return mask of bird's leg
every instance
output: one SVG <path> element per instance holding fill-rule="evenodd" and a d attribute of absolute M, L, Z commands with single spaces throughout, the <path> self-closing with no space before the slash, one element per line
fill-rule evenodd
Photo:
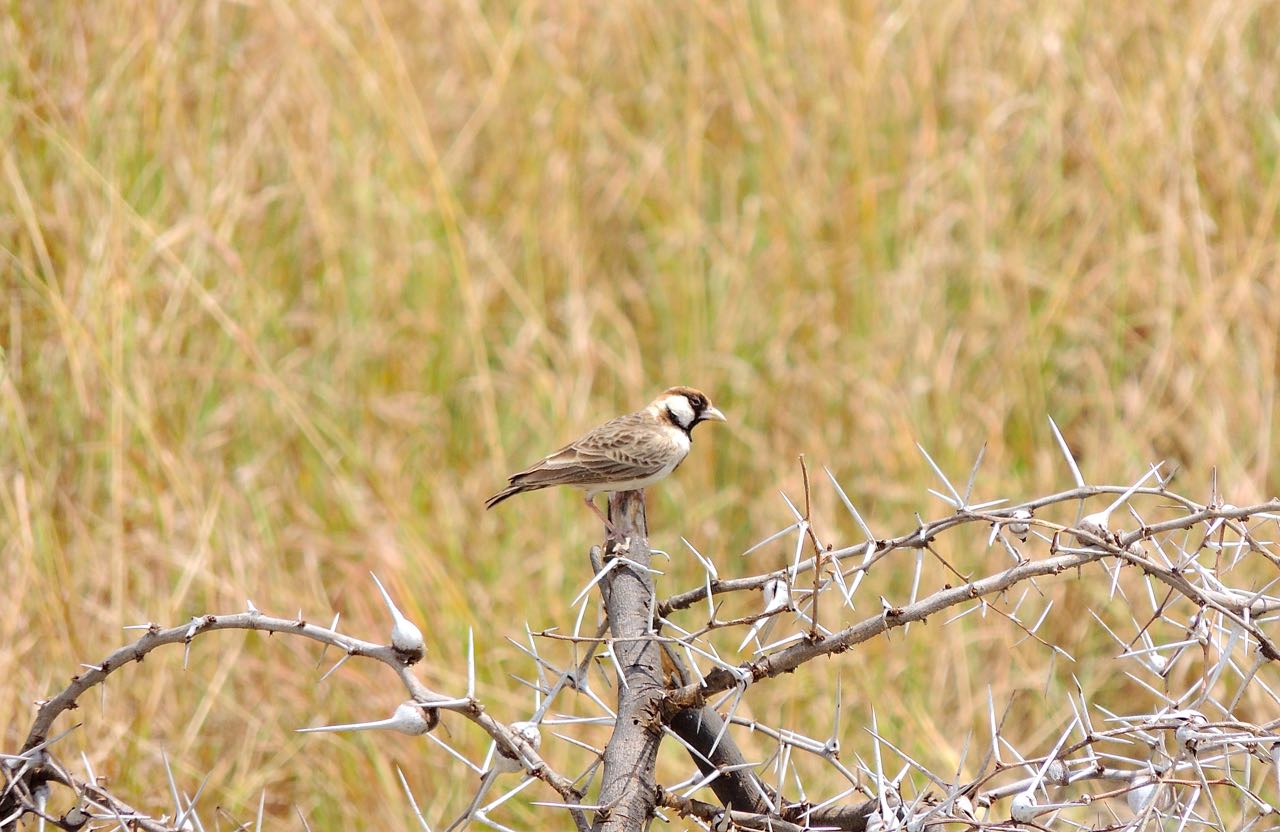
<path fill-rule="evenodd" d="M 618 540 L 618 532 L 616 528 L 606 515 L 603 513 L 595 503 L 592 495 L 585 495 L 584 501 L 588 507 L 592 510 L 603 523 L 607 531 L 607 537 L 611 540 Z"/>

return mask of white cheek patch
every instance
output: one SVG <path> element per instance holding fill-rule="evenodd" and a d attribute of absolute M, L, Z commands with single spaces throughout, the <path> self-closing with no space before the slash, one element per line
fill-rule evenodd
<path fill-rule="evenodd" d="M 687 398 L 682 395 L 668 397 L 666 401 L 666 406 L 674 418 L 683 428 L 687 429 L 692 426 L 696 418 L 695 413 Z"/>

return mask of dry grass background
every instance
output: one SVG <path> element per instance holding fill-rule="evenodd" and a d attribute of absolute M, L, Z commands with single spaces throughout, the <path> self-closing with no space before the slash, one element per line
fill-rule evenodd
<path fill-rule="evenodd" d="M 443 691 L 461 690 L 466 627 L 477 628 L 486 701 L 505 720 L 528 713 L 530 697 L 505 674 L 532 672 L 503 636 L 573 621 L 567 602 L 587 574 L 585 550 L 599 532 L 572 495 L 529 495 L 486 515 L 481 501 L 512 467 L 673 382 L 707 388 L 732 424 L 701 429 L 693 459 L 651 501 L 654 544 L 676 554 L 661 589 L 688 588 L 701 574 L 678 544 L 684 534 L 729 572 L 781 563 L 787 545 L 738 561 L 749 543 L 789 521 L 777 490 L 799 495 L 798 453 L 834 470 L 881 535 L 909 530 L 913 512 L 940 514 L 916 440 L 959 475 L 988 441 L 982 496 L 1028 496 L 1069 482 L 1044 420 L 1056 416 L 1093 480 L 1128 481 L 1155 457 L 1183 464 L 1183 486 L 1204 496 L 1212 464 L 1237 504 L 1279 491 L 1273 453 L 1279 300 L 1280 6 L 1246 0 L 1156 3 L 1022 2 L 655 4 L 635 2 L 8 2 L 0 22 L 0 281 L 4 294 L 0 391 L 0 745 L 19 743 L 37 699 L 123 639 L 122 625 L 244 607 L 326 620 L 338 609 L 350 631 L 377 638 L 387 627 L 366 574 L 375 569 L 430 633 L 427 677 Z M 402 697 L 384 674 L 352 663 L 317 688 L 313 647 L 220 633 L 198 644 L 184 673 L 180 651 L 155 656 L 110 684 L 106 702 L 84 701 L 67 751 L 83 748 L 126 796 L 162 798 L 161 749 L 190 790 L 209 772 L 204 803 L 246 820 L 264 787 L 279 827 L 295 827 L 295 803 L 317 828 L 398 828 L 410 820 L 392 769 L 399 762 L 435 821 L 461 809 L 472 776 L 432 745 L 398 737 L 302 738 L 294 726 L 383 716 Z M 863 724 L 873 703 L 884 732 L 932 760 L 956 762 L 968 724 L 982 725 L 985 691 L 1043 690 L 1048 654 L 999 621 L 972 616 L 945 628 L 931 624 L 751 692 L 752 713 L 822 733 L 836 674 L 844 676 L 848 749 L 867 754 Z M 1021 697 L 1013 734 L 1050 743 L 1066 701 Z M 1057 615 L 1049 627 L 1064 646 L 1107 653 L 1084 616 Z M 839 542 L 857 538 L 827 487 L 816 489 L 819 530 Z M 1056 667 L 1051 692 L 1076 673 L 1093 692 L 1121 688 L 1109 671 Z M 1084 610 L 1088 582 L 1061 582 L 1060 610 Z M 903 595 L 906 568 L 873 576 L 874 594 Z M 486 744 L 474 729 L 453 721 L 451 741 L 478 756 Z M 977 545 L 949 553 L 972 570 L 999 556 Z M 504 816 L 518 827 L 545 825 L 535 810 L 517 807 Z M 688 765 L 670 750 L 663 774 L 681 777 Z"/>

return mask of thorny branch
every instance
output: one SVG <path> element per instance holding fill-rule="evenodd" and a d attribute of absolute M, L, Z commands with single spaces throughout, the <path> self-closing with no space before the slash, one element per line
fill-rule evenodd
<path fill-rule="evenodd" d="M 174 793 L 172 811 L 153 819 L 111 795 L 92 777 L 74 777 L 55 757 L 55 724 L 86 692 L 162 645 L 186 644 L 220 629 L 258 630 L 307 638 L 343 651 L 334 671 L 352 656 L 381 662 L 395 673 L 411 697 L 388 720 L 308 730 L 387 729 L 426 736 L 448 712 L 474 722 L 492 738 L 496 752 L 471 806 L 449 829 L 474 821 L 505 829 L 491 814 L 532 777 L 550 786 L 560 800 L 538 804 L 569 815 L 577 829 L 637 830 L 676 815 L 703 829 L 925 830 L 956 824 L 979 829 L 1259 829 L 1275 827 L 1280 796 L 1280 718 L 1249 719 L 1245 703 L 1262 701 L 1279 714 L 1274 625 L 1280 618 L 1280 559 L 1274 542 L 1280 499 L 1239 508 L 1222 502 L 1215 482 L 1203 504 L 1171 490 L 1155 465 L 1133 485 L 1087 485 L 1056 426 L 1077 487 L 1014 505 L 971 502 L 982 454 L 962 490 L 924 453 L 946 491 L 929 490 L 952 510 L 897 537 L 878 538 L 829 471 L 830 483 L 864 538 L 847 546 L 824 544 L 815 533 L 811 482 L 804 466 L 802 508 L 786 500 L 792 523 L 747 551 L 780 545 L 788 565 L 745 577 L 722 578 L 714 558 L 688 545 L 704 572 L 702 584 L 659 601 L 640 494 L 615 495 L 610 512 L 622 534 L 593 558 L 594 574 L 573 603 L 580 609 L 571 634 L 547 628 L 516 644 L 536 666 L 535 709 L 530 721 L 504 724 L 488 716 L 471 683 L 463 696 L 448 696 L 425 687 L 412 670 L 426 649 L 421 634 L 378 584 L 395 624 L 388 645 L 366 641 L 298 619 L 273 618 L 258 611 L 200 616 L 179 627 L 144 626 L 142 635 L 81 674 L 39 707 L 21 752 L 1 757 L 0 830 L 29 815 L 61 829 L 78 829 L 91 821 L 162 832 L 198 825 L 197 799 Z M 837 692 L 831 733 L 823 739 L 738 715 L 753 685 L 942 613 L 991 609 L 1020 635 L 1073 660 L 1115 660 L 1150 698 L 1129 713 L 1108 709 L 1077 686 L 1053 747 L 1023 754 L 989 698 L 989 748 L 952 772 L 936 772 L 879 731 L 873 702 L 857 702 L 857 713 L 873 746 L 872 762 L 842 758 L 842 743 L 864 734 L 843 728 Z M 1052 609 L 1041 583 L 1069 570 L 1109 588 L 1107 607 L 1090 613 L 1120 652 L 1112 658 L 1071 656 L 1041 634 Z M 591 751 L 589 766 L 568 777 L 546 760 L 540 725 L 601 725 L 610 737 L 604 749 L 556 733 L 565 742 Z M 946 561 L 937 541 L 983 523 L 991 527 L 986 545 L 1011 561 L 973 578 Z M 868 577 L 889 557 L 915 561 L 910 597 L 849 619 L 868 594 Z M 679 743 L 693 764 L 688 780 L 658 783 L 656 757 L 661 743 Z M 756 614 L 721 616 L 720 605 L 743 591 L 762 591 L 764 603 Z M 846 787 L 830 795 L 809 795 L 804 781 L 815 765 L 826 767 Z M 571 692 L 599 710 L 598 718 L 564 717 L 553 711 L 554 702 Z M 77 807 L 60 818 L 45 814 L 51 784 L 73 790 Z M 1048 519 L 1056 507 L 1074 508 L 1102 497 L 1110 506 L 1065 524 Z M 750 760 L 737 743 L 744 731 L 775 746 L 766 760 Z M 505 772 L 522 772 L 521 784 L 486 803 L 486 791 Z M 1028 614 L 1010 589 L 1034 585 L 1043 610 Z M 726 656 L 726 631 L 745 629 L 745 661 Z M 945 565 L 922 590 L 922 564 L 932 557 Z M 539 650 L 539 643 L 572 653 L 563 666 Z M 598 627 L 582 632 L 584 616 L 597 596 Z M 616 689 L 613 704 L 596 692 L 598 683 Z M 1115 511 L 1126 511 L 1131 523 L 1111 524 Z M 1171 692 L 1175 669 L 1188 688 Z M 705 604 L 705 619 L 683 626 Z M 431 828 L 407 793 L 422 828 Z"/>
<path fill-rule="evenodd" d="M 1254 635 L 1268 661 L 1280 658 L 1270 640 L 1258 628 L 1239 617 L 1243 612 L 1256 617 L 1280 608 L 1280 599 L 1260 597 L 1253 594 L 1214 591 L 1195 586 L 1171 567 L 1166 569 L 1132 553 L 1128 548 L 1161 532 L 1189 529 L 1208 520 L 1231 519 L 1280 512 L 1280 501 L 1275 501 L 1226 512 L 1206 508 L 1187 516 L 1123 535 L 1100 537 L 1082 534 L 1091 545 L 1083 548 L 1053 547 L 1064 554 L 1038 561 L 1026 561 L 994 575 L 939 591 L 915 603 L 899 608 L 891 608 L 837 633 L 787 648 L 733 670 L 721 668 L 712 671 L 701 684 L 688 686 L 668 695 L 669 701 L 678 705 L 698 706 L 706 696 L 735 687 L 749 674 L 752 682 L 786 673 L 817 657 L 845 651 L 888 630 L 921 620 L 970 599 L 998 593 L 1028 579 L 1054 574 L 1108 557 L 1119 558 L 1140 567 L 1198 604 L 1218 610 Z M 971 520 L 999 521 L 1005 515 L 973 514 Z M 894 542 L 889 543 L 892 549 L 908 545 Z M 1039 521 L 1058 532 L 1067 531 Z"/>
<path fill-rule="evenodd" d="M 642 637 L 650 632 L 650 603 L 653 596 L 653 580 L 648 570 L 651 557 L 642 492 L 622 492 L 610 500 L 610 517 L 620 538 L 611 542 L 605 558 L 626 557 L 632 562 L 611 570 L 601 583 L 611 632 L 615 639 L 610 648 L 620 669 L 617 716 L 604 758 L 599 810 L 593 829 L 599 832 L 640 829 L 650 821 L 656 796 L 654 772 L 663 730 L 659 705 L 662 695 L 661 644 Z"/>
<path fill-rule="evenodd" d="M 410 669 L 422 657 L 422 647 L 407 651 L 392 645 L 378 645 L 303 620 L 269 617 L 250 605 L 249 611 L 226 615 L 205 615 L 194 618 L 187 624 L 165 629 L 156 624 L 140 625 L 144 635 L 72 678 L 68 686 L 52 698 L 39 702 L 36 717 L 20 754 L 4 756 L 2 768 L 9 782 L 0 800 L 0 830 L 7 829 L 25 812 L 39 813 L 33 801 L 20 799 L 24 791 L 44 782 L 56 782 L 71 787 L 80 799 L 97 809 L 100 814 L 85 813 L 85 820 L 123 817 L 145 829 L 166 830 L 179 828 L 136 811 L 98 786 L 75 778 L 60 769 L 45 748 L 48 732 L 58 716 L 77 707 L 77 700 L 86 692 L 131 663 L 141 662 L 149 652 L 166 645 L 189 644 L 202 635 L 221 630 L 254 630 L 298 636 L 343 650 L 339 665 L 351 657 L 366 657 L 393 668 L 412 699 L 380 727 L 411 734 L 426 734 L 438 725 L 440 710 L 458 713 L 482 728 L 507 755 L 521 760 L 529 774 L 547 783 L 569 804 L 579 803 L 582 795 L 572 782 L 555 772 L 512 728 L 492 718 L 471 692 L 461 697 L 447 697 L 426 687 Z M 586 827 L 582 811 L 575 811 L 575 821 Z M 49 819 L 52 823 L 80 827 L 64 819 Z M 175 817 L 185 814 L 183 808 L 177 807 Z"/>
<path fill-rule="evenodd" d="M 1016 521 L 1015 515 L 1021 511 L 1031 512 L 1049 506 L 1107 494 L 1124 494 L 1128 489 L 1123 486 L 1083 486 L 999 510 L 962 510 L 922 525 L 911 532 L 894 538 L 876 539 L 827 552 L 823 556 L 824 560 L 846 561 L 862 555 L 862 562 L 840 574 L 847 579 L 869 570 L 895 551 L 921 549 L 944 533 L 963 525 L 986 522 L 1006 525 Z M 1242 508 L 1231 506 L 1214 510 L 1164 489 L 1139 488 L 1133 494 L 1162 497 L 1179 503 L 1198 516 L 1189 523 L 1187 516 L 1151 527 L 1149 536 L 1173 530 L 1189 528 L 1207 519 L 1225 518 L 1239 520 L 1257 517 L 1274 520 L 1280 509 L 1280 500 L 1273 500 L 1258 506 Z M 742 578 L 711 581 L 712 595 L 760 589 L 769 581 L 786 573 L 796 577 L 814 570 L 815 558 L 807 558 L 786 569 Z M 706 586 L 699 586 L 670 597 L 659 604 L 659 614 L 665 616 L 675 611 L 690 608 L 707 597 Z M 1072 528 L 1033 518 L 1028 524 L 1053 531 L 1065 531 Z M 800 527 L 797 522 L 778 533 L 779 537 Z M 1259 550 L 1272 557 L 1277 557 L 1266 550 Z"/>

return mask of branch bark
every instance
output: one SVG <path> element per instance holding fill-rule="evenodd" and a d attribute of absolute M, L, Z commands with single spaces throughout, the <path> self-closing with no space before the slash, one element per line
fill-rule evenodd
<path fill-rule="evenodd" d="M 646 571 L 651 558 L 642 492 L 619 492 L 610 499 L 610 519 L 620 540 L 610 540 L 605 558 L 623 556 L 636 565 L 624 563 L 612 569 L 605 579 L 604 597 L 612 639 L 610 647 L 623 671 L 615 729 L 605 751 L 599 803 L 604 807 L 597 814 L 593 828 L 598 832 L 642 830 L 652 815 L 657 799 L 655 772 L 657 753 L 662 736 L 661 700 L 664 690 L 661 666 L 661 645 L 652 639 L 638 638 L 650 633 L 654 588 L 650 573 Z"/>

